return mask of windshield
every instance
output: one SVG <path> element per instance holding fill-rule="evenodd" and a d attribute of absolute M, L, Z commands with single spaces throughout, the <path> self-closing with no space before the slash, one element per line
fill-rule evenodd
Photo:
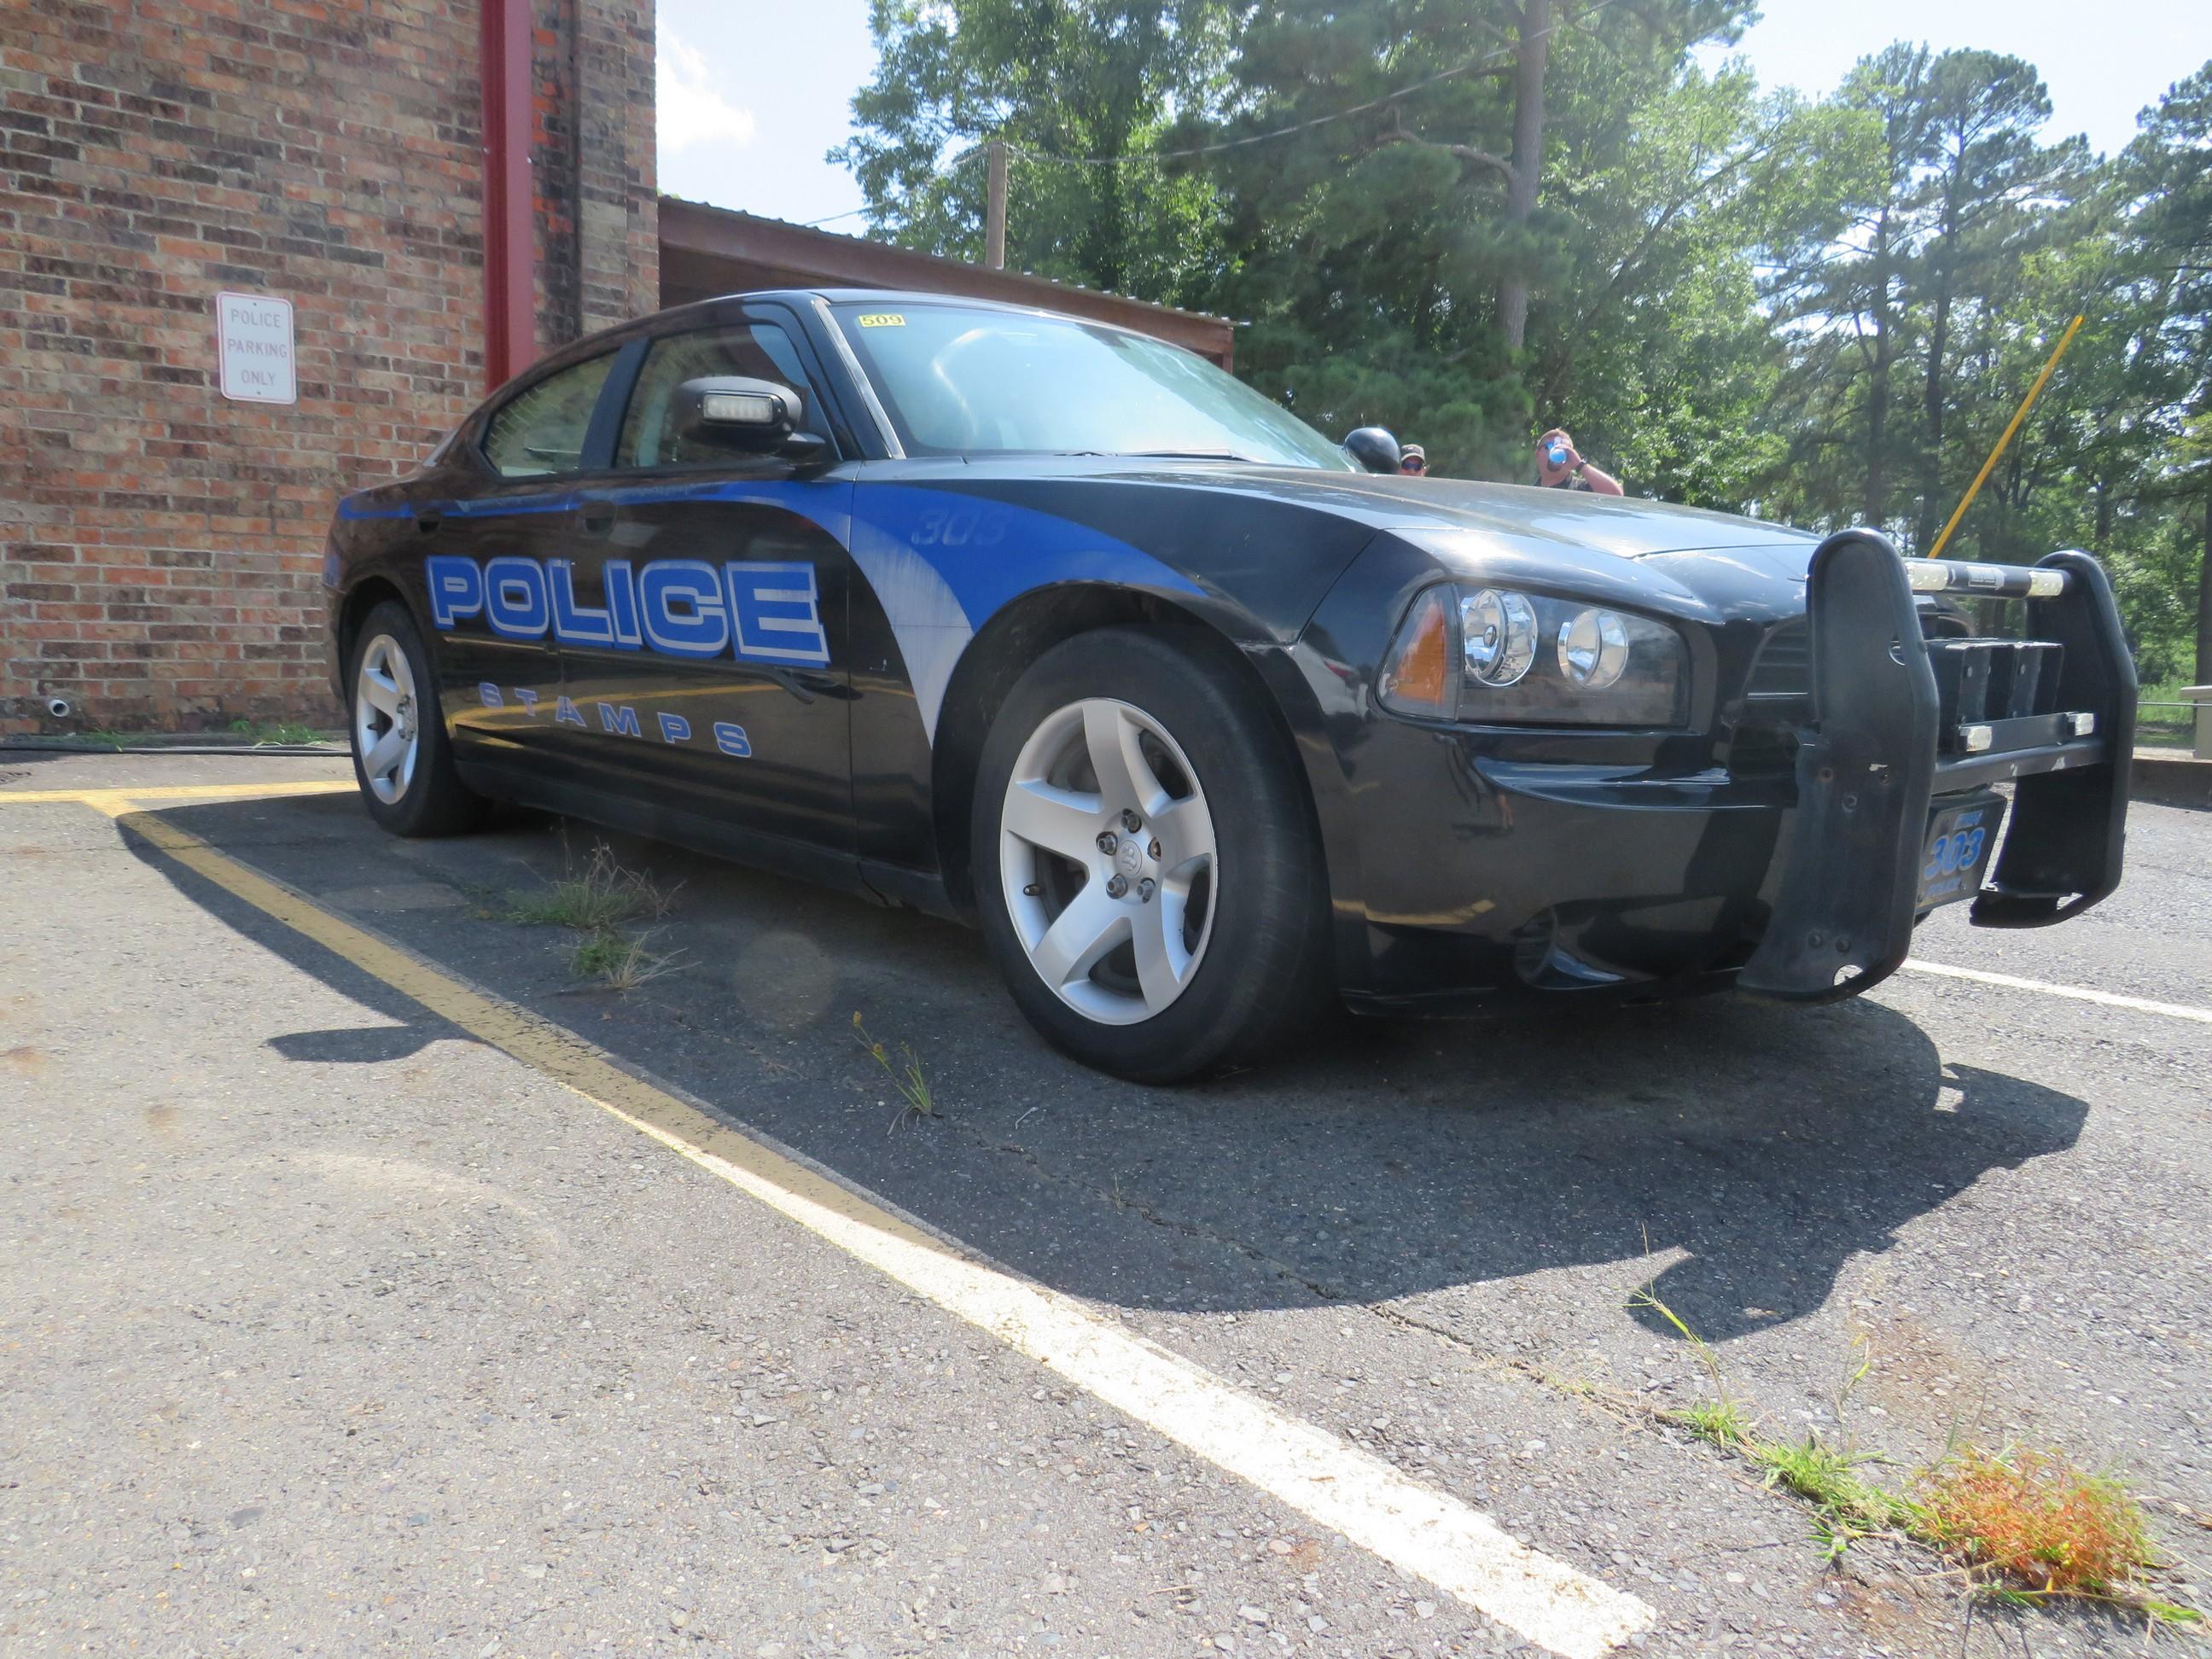
<path fill-rule="evenodd" d="M 911 455 L 1028 453 L 1183 456 L 1342 471 L 1358 470 L 1340 449 L 1256 392 L 1191 352 L 1121 330 L 1058 317 L 907 301 L 894 307 L 843 302 L 833 309 L 877 390 L 905 449 Z"/>

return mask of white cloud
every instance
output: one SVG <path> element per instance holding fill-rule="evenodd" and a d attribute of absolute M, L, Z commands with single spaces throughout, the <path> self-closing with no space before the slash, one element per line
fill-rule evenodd
<path fill-rule="evenodd" d="M 697 145 L 724 142 L 741 146 L 750 143 L 756 131 L 754 112 L 733 105 L 711 84 L 712 72 L 705 55 L 683 41 L 663 22 L 657 30 L 656 87 L 658 146 L 663 155 L 673 155 Z"/>

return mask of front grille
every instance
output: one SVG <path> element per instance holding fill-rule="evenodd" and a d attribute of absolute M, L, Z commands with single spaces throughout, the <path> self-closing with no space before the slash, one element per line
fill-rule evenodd
<path fill-rule="evenodd" d="M 1930 642 L 1930 656 L 1939 694 L 1941 726 L 1948 732 L 1956 726 L 2056 713 L 2063 647 L 2055 642 L 1963 637 Z"/>
<path fill-rule="evenodd" d="M 1958 617 L 1932 610 L 1923 614 L 1922 622 L 1942 702 L 1943 724 L 2053 713 L 2062 653 L 2057 644 L 1958 635 Z M 1780 623 L 1769 631 L 1755 655 L 1745 687 L 1748 696 L 1760 701 L 1806 696 L 1810 692 L 1810 635 L 1807 618 L 1800 617 Z"/>
<path fill-rule="evenodd" d="M 1965 744 L 1964 728 L 2056 714 L 2063 651 L 2056 642 L 1960 635 L 1954 631 L 1959 619 L 1948 613 L 1925 611 L 1922 622 L 1939 697 L 1939 742 L 1947 753 Z M 1798 725 L 1813 717 L 1808 620 L 1800 616 L 1774 625 L 1759 645 L 1747 677 L 1742 720 L 1728 740 L 1727 765 L 1735 775 L 1750 777 L 1782 775 L 1793 771 Z"/>
<path fill-rule="evenodd" d="M 1753 661 L 1747 685 L 1747 696 L 1756 698 L 1805 696 L 1810 687 L 1810 637 L 1807 618 L 1800 617 L 1781 623 L 1768 632 Z"/>

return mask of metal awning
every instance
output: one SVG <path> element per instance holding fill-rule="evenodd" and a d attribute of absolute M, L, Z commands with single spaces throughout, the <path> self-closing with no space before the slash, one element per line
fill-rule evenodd
<path fill-rule="evenodd" d="M 1182 346 L 1228 368 L 1233 358 L 1233 325 L 1231 320 L 951 259 L 737 211 L 663 197 L 659 204 L 660 298 L 665 307 L 729 293 L 770 288 L 840 287 L 897 289 L 952 294 L 1040 307 L 1120 325 Z"/>

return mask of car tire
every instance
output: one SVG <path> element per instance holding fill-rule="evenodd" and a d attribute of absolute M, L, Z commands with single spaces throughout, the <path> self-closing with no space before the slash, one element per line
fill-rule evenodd
<path fill-rule="evenodd" d="M 1287 744 L 1236 665 L 1149 630 L 1115 627 L 1079 635 L 1048 651 L 1024 674 L 1002 704 L 983 747 L 971 819 L 971 862 L 981 928 L 1017 1005 L 1047 1038 L 1085 1065 L 1137 1081 L 1165 1084 L 1279 1052 L 1325 1003 L 1328 973 L 1327 883 L 1304 787 Z"/>
<path fill-rule="evenodd" d="M 348 724 L 357 784 L 369 816 L 386 830 L 406 837 L 432 837 L 462 833 L 481 823 L 489 804 L 463 783 L 457 774 L 427 651 L 409 611 L 399 602 L 387 600 L 374 607 L 357 631 L 347 663 Z"/>

